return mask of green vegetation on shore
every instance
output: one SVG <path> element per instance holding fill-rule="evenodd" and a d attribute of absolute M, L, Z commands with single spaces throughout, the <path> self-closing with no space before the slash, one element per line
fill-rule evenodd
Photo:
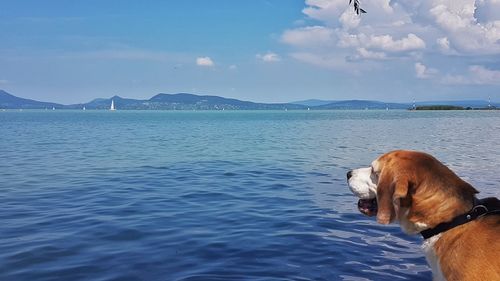
<path fill-rule="evenodd" d="M 464 107 L 460 106 L 444 105 L 429 105 L 427 106 L 418 106 L 414 109 L 417 110 L 498 110 L 498 108 L 494 107 L 495 106 L 484 108 L 480 108 Z"/>
<path fill-rule="evenodd" d="M 418 106 L 414 109 L 417 110 L 465 110 L 466 108 L 460 106 L 442 105 L 431 105 L 427 106 Z M 470 109 L 472 108 L 467 108 Z"/>

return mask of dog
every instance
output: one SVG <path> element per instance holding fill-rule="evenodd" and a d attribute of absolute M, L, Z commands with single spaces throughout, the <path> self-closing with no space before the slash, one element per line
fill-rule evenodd
<path fill-rule="evenodd" d="M 398 221 L 403 231 L 409 234 L 421 234 L 424 239 L 422 247 L 428 263 L 432 270 L 433 280 L 500 280 L 500 200 L 493 197 L 480 200 L 476 198 L 477 190 L 432 156 L 422 152 L 402 150 L 397 150 L 384 154 L 373 161 L 369 167 L 351 170 L 347 174 L 348 187 L 359 198 L 358 205 L 359 211 L 368 216 L 376 216 L 377 223 L 386 224 Z"/>

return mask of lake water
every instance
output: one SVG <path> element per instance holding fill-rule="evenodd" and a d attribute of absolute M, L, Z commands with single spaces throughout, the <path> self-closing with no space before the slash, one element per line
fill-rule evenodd
<path fill-rule="evenodd" d="M 0 280 L 378 280 L 430 280 L 431 274 L 420 249 L 421 237 L 404 235 L 397 225 L 383 226 L 357 212 L 357 199 L 349 192 L 344 176 L 349 169 L 367 165 L 380 154 L 395 149 L 415 149 L 431 153 L 480 190 L 480 197 L 499 196 L 500 176 L 500 111 L 411 112 L 407 111 L 286 111 L 183 112 L 139 111 L 0 111 Z"/>

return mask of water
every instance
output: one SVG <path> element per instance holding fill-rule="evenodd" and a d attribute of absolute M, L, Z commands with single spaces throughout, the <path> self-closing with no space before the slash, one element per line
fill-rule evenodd
<path fill-rule="evenodd" d="M 480 196 L 499 196 L 500 172 L 500 112 L 457 111 L 453 112 L 366 111 L 248 112 L 48 111 L 7 111 L 0 114 L 0 280 L 430 280 L 431 274 L 420 249 L 421 237 L 404 235 L 397 225 L 383 226 L 358 213 L 356 205 L 357 199 L 349 193 L 345 180 L 346 170 L 366 165 L 383 152 L 400 148 L 422 150 L 434 155 L 481 191 Z"/>

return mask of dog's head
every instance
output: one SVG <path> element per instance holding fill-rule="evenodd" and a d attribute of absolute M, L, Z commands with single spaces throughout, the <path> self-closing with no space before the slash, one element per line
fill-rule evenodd
<path fill-rule="evenodd" d="M 469 210 L 473 206 L 474 194 L 478 192 L 469 184 L 462 180 L 443 164 L 430 155 L 420 152 L 413 151 L 397 150 L 385 154 L 373 161 L 369 167 L 356 169 L 347 173 L 349 187 L 354 194 L 359 197 L 358 208 L 363 214 L 377 217 L 377 221 L 382 224 L 387 224 L 397 220 L 401 225 L 404 231 L 408 233 L 417 233 L 425 229 L 435 226 Z"/>

